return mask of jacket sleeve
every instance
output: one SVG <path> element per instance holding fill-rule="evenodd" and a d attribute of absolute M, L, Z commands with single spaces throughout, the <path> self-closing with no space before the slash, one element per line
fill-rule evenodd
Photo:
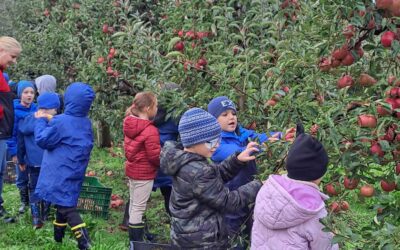
<path fill-rule="evenodd" d="M 48 123 L 46 118 L 41 118 L 37 119 L 35 126 L 34 135 L 35 133 L 35 141 L 37 145 L 43 149 L 47 149 L 49 150 L 53 149 L 57 146 L 58 146 L 62 139 L 59 132 L 57 127 L 57 123 L 55 121 L 56 117 L 55 117 L 49 122 Z"/>
<path fill-rule="evenodd" d="M 24 135 L 22 133 L 18 133 L 17 138 L 18 143 L 16 144 L 18 145 L 17 152 L 18 163 L 21 164 L 25 164 L 26 147 L 25 146 Z"/>
<path fill-rule="evenodd" d="M 226 182 L 230 180 L 235 177 L 238 172 L 243 168 L 247 166 L 247 164 L 238 160 L 237 157 L 239 153 L 240 152 L 236 152 L 219 164 L 216 165 L 217 168 L 224 182 Z"/>
<path fill-rule="evenodd" d="M 241 127 L 240 129 L 241 137 L 241 141 L 248 140 L 246 139 L 250 138 L 253 140 L 257 139 L 258 137 L 259 142 L 262 143 L 268 140 L 269 137 L 272 136 L 278 133 L 279 134 L 278 139 L 281 139 L 282 135 L 282 132 L 274 132 L 258 133 L 254 132 L 256 131 L 246 129 Z M 269 133 L 269 136 L 268 135 Z"/>
<path fill-rule="evenodd" d="M 18 119 L 15 115 L 14 117 L 14 124 L 12 133 L 12 137 L 11 138 L 7 140 L 7 146 L 9 155 L 12 157 L 17 155 L 17 145 L 18 123 Z"/>
<path fill-rule="evenodd" d="M 241 152 L 245 149 L 243 147 L 239 147 L 236 145 L 229 144 L 225 143 L 221 143 L 221 144 L 216 150 L 210 159 L 214 162 L 218 163 L 223 161 L 231 155 L 235 153 L 236 152 Z"/>
<path fill-rule="evenodd" d="M 2 105 L 0 103 L 0 120 L 4 118 L 4 109 Z"/>
<path fill-rule="evenodd" d="M 159 134 L 157 128 L 153 126 L 149 126 L 149 127 L 145 129 L 148 129 L 148 135 L 145 142 L 145 148 L 148 161 L 154 166 L 158 168 L 160 165 L 160 153 L 161 149 L 160 144 L 160 139 Z"/>
<path fill-rule="evenodd" d="M 262 186 L 261 182 L 257 181 L 253 181 L 247 184 L 242 186 L 238 189 L 234 191 L 230 191 L 219 178 L 216 171 L 211 167 L 199 172 L 195 176 L 192 187 L 194 195 L 199 201 L 217 210 L 222 211 L 231 212 L 235 212 L 242 209 L 255 201 L 256 196 L 258 191 Z"/>
<path fill-rule="evenodd" d="M 333 233 L 329 232 L 324 232 L 323 230 L 324 226 L 320 223 L 318 216 L 308 221 L 304 226 L 306 230 L 306 237 L 311 250 L 338 250 L 339 248 L 337 244 L 332 245 L 332 243 Z"/>

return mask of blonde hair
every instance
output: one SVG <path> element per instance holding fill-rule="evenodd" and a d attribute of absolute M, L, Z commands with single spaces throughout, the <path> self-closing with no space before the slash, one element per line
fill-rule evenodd
<path fill-rule="evenodd" d="M 15 50 L 22 51 L 22 48 L 20 44 L 15 38 L 6 36 L 2 36 L 1 38 L 0 36 L 0 48 L 1 48 L 7 51 Z"/>
<path fill-rule="evenodd" d="M 156 95 L 154 93 L 150 92 L 140 92 L 135 95 L 132 105 L 126 110 L 125 114 L 126 116 L 133 115 L 138 117 L 139 113 L 143 112 L 146 107 L 152 107 L 156 105 L 157 99 Z"/>

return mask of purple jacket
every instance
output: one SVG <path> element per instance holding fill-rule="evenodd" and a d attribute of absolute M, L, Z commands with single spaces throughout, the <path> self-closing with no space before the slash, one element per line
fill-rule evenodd
<path fill-rule="evenodd" d="M 254 213 L 254 222 L 252 230 L 252 236 L 251 249 L 268 250 L 268 249 L 293 250 L 316 250 L 339 249 L 337 244 L 332 246 L 331 241 L 334 234 L 321 231 L 323 227 L 319 220 L 327 215 L 324 201 L 328 196 L 320 192 L 317 185 L 310 182 L 306 182 L 289 179 L 287 176 L 273 175 L 270 176 L 257 195 Z"/>

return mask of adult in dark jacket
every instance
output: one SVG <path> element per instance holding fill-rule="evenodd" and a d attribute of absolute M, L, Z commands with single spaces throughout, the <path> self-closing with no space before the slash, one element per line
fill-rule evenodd
<path fill-rule="evenodd" d="M 93 147 L 93 141 L 92 124 L 89 118 L 87 117 L 92 103 L 95 97 L 95 93 L 89 85 L 77 82 L 68 86 L 64 95 L 65 105 L 65 111 L 63 114 L 54 116 L 49 122 L 46 114 L 37 114 L 43 118 L 37 120 L 34 131 L 36 143 L 45 150 L 44 153 L 39 177 L 35 193 L 39 198 L 55 204 L 57 209 L 56 218 L 54 222 L 54 239 L 58 242 L 62 242 L 67 224 L 70 226 L 78 242 L 79 249 L 87 249 L 91 246 L 86 226 L 83 222 L 76 208 L 86 169 L 90 159 L 90 154 Z"/>
<path fill-rule="evenodd" d="M 7 151 L 6 140 L 10 138 L 12 134 L 13 127 L 14 121 L 14 112 L 13 103 L 14 95 L 11 90 L 3 75 L 3 71 L 7 69 L 10 65 L 15 64 L 17 59 L 20 54 L 22 49 L 20 44 L 13 38 L 4 36 L 0 38 L 0 217 L 3 217 L 6 213 L 6 212 L 2 205 L 4 201 L 2 197 L 3 178 L 3 174 L 6 167 L 6 161 Z"/>
<path fill-rule="evenodd" d="M 40 172 L 44 150 L 37 145 L 35 141 L 34 131 L 36 123 L 39 118 L 34 117 L 36 113 L 31 113 L 23 119 L 19 121 L 18 128 L 18 148 L 17 153 L 19 165 L 23 165 L 23 168 L 26 168 L 28 172 L 29 184 L 29 198 L 32 217 L 32 223 L 35 229 L 43 227 L 43 222 L 47 220 L 48 215 L 50 208 L 50 203 L 39 199 L 34 194 Z M 45 93 L 38 97 L 38 111 L 52 116 L 56 114 L 60 105 L 58 93 Z"/>
<path fill-rule="evenodd" d="M 225 249 L 229 248 L 228 233 L 223 220 L 225 212 L 234 212 L 240 210 L 254 202 L 256 195 L 262 184 L 256 180 L 242 186 L 233 192 L 223 185 L 235 176 L 245 166 L 247 161 L 254 160 L 255 156 L 250 155 L 257 150 L 256 143 L 250 143 L 245 151 L 234 154 L 220 164 L 210 163 L 208 159 L 218 146 L 220 137 L 221 129 L 215 118 L 202 109 L 193 108 L 184 113 L 179 124 L 179 131 L 183 147 L 173 142 L 167 142 L 164 146 L 161 153 L 161 169 L 167 174 L 173 176 L 173 185 L 170 203 L 171 219 L 171 237 L 173 245 L 181 249 Z"/>

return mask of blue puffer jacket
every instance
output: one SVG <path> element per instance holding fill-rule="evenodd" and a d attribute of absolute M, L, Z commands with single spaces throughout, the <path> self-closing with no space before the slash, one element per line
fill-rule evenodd
<path fill-rule="evenodd" d="M 42 161 L 44 150 L 37 145 L 35 141 L 34 132 L 35 125 L 37 120 L 34 115 L 34 113 L 30 113 L 32 114 L 27 115 L 24 119 L 20 120 L 18 126 L 18 148 L 17 152 L 18 162 L 22 164 L 26 164 L 29 166 L 40 167 Z"/>
<path fill-rule="evenodd" d="M 41 148 L 45 149 L 39 177 L 35 193 L 39 197 L 54 204 L 69 207 L 76 207 L 93 145 L 92 125 L 90 119 L 87 117 L 90 107 L 95 95 L 91 87 L 82 83 L 73 83 L 67 89 L 64 96 L 65 106 L 65 110 L 64 114 L 55 116 L 49 123 L 45 118 L 38 119 L 35 128 L 35 141 Z"/>
<path fill-rule="evenodd" d="M 34 102 L 28 107 L 23 106 L 20 102 L 21 102 L 20 99 L 14 99 L 14 124 L 12 136 L 7 142 L 7 146 L 9 155 L 12 157 L 17 155 L 18 140 L 17 135 L 18 137 L 18 127 L 19 121 L 23 119 L 28 115 L 37 111 L 37 106 Z"/>
<path fill-rule="evenodd" d="M 156 124 L 160 135 L 160 142 L 162 148 L 163 146 L 166 141 L 177 141 L 178 135 L 179 135 L 177 123 L 172 119 L 171 118 L 166 121 L 165 122 L 160 124 Z M 163 173 L 161 169 L 159 169 L 156 177 L 154 181 L 153 188 L 154 192 L 157 188 L 164 187 L 172 187 L 172 177 L 167 175 Z"/>

